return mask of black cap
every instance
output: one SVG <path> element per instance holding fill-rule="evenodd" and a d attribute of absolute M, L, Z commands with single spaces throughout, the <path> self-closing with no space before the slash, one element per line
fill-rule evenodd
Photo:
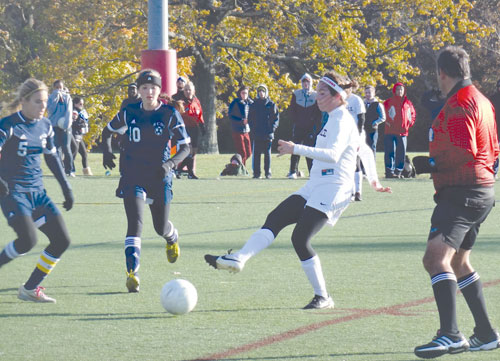
<path fill-rule="evenodd" d="M 159 86 L 161 89 L 162 84 L 161 83 L 161 77 L 156 76 L 153 72 L 149 71 L 143 71 L 139 76 L 137 80 L 137 84 L 139 87 L 144 84 L 148 84 L 147 83 Z"/>

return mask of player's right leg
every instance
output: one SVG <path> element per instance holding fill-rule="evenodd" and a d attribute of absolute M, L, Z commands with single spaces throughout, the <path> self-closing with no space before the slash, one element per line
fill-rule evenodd
<path fill-rule="evenodd" d="M 248 260 L 255 255 L 270 245 L 281 230 L 288 225 L 296 223 L 304 207 L 306 200 L 302 197 L 298 195 L 292 195 L 279 204 L 268 216 L 262 228 L 253 233 L 241 249 L 237 252 L 219 256 L 210 255 L 210 254 L 205 255 L 205 261 L 211 266 L 217 269 L 221 269 L 236 273 L 241 271 Z"/>
<path fill-rule="evenodd" d="M 127 234 L 125 240 L 125 248 L 126 270 L 127 275 L 126 286 L 129 292 L 139 292 L 140 279 L 139 278 L 138 272 L 140 265 L 141 243 L 141 236 L 143 224 L 143 218 L 142 218 L 145 201 L 141 198 L 133 196 L 126 196 L 124 199 L 124 205 L 128 223 Z"/>
<path fill-rule="evenodd" d="M 36 226 L 33 221 L 32 217 L 33 207 L 31 202 L 29 193 L 22 193 L 11 191 L 9 195 L 1 198 L 0 203 L 1 208 L 9 224 L 17 234 L 17 239 L 8 243 L 0 253 L 0 267 L 14 259 L 25 254 L 34 247 L 37 242 Z"/>
<path fill-rule="evenodd" d="M 1 267 L 16 258 L 22 256 L 34 247 L 37 241 L 36 227 L 31 217 L 26 215 L 19 215 L 9 221 L 10 226 L 13 228 L 17 235 L 17 239 L 8 243 L 4 248 L 0 254 L 0 267 Z"/>

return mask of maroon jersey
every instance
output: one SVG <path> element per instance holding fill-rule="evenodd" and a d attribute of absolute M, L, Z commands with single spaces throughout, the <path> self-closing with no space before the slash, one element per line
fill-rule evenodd
<path fill-rule="evenodd" d="M 499 153 L 499 149 L 494 110 L 489 100 L 469 81 L 465 80 L 461 83 L 462 87 L 448 99 L 443 108 L 434 121 L 429 134 L 430 146 L 429 144 L 430 157 L 434 159 L 438 171 L 433 174 L 433 180 L 436 191 L 448 186 L 460 186 L 477 185 L 492 186 L 495 182 L 494 177 L 493 164 Z"/>

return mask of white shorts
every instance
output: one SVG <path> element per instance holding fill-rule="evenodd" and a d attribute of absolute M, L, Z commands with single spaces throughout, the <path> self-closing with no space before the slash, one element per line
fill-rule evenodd
<path fill-rule="evenodd" d="M 328 218 L 327 224 L 333 227 L 343 212 L 351 202 L 352 192 L 352 184 L 349 184 L 319 183 L 308 181 L 303 187 L 293 194 L 299 195 L 305 199 L 306 199 L 306 206 L 316 209 L 325 214 Z"/>

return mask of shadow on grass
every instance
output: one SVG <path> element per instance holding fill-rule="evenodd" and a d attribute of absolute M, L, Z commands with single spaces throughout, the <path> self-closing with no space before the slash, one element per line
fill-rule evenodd
<path fill-rule="evenodd" d="M 144 314 L 144 313 L 139 315 L 130 313 L 118 313 L 114 314 L 110 313 L 101 313 L 103 314 L 95 313 L 86 314 L 76 313 L 50 313 L 42 314 L 38 313 L 34 314 L 23 313 L 11 314 L 0 314 L 0 318 L 23 318 L 46 317 L 66 317 L 73 318 L 77 321 L 105 321 L 128 320 L 143 320 L 165 318 L 171 318 L 176 316 L 163 312 L 152 312 Z"/>
<path fill-rule="evenodd" d="M 16 291 L 17 293 L 18 289 L 19 288 L 6 288 L 4 289 L 0 289 L 0 293 L 4 293 Z"/>
<path fill-rule="evenodd" d="M 254 361 L 263 360 L 291 360 L 298 359 L 296 360 L 317 359 L 335 359 L 337 358 L 345 360 L 345 357 L 356 357 L 354 356 L 362 357 L 367 356 L 367 360 L 371 357 L 380 356 L 388 356 L 390 360 L 395 361 L 407 361 L 409 358 L 403 358 L 399 359 L 394 357 L 398 355 L 402 357 L 406 355 L 413 355 L 413 352 L 361 352 L 357 353 L 345 353 L 325 354 L 303 355 L 291 355 L 272 357 L 274 356 L 264 357 L 257 357 L 245 358 L 245 360 L 250 360 Z M 187 359 L 182 361 L 195 361 L 199 360 L 208 361 L 215 361 L 219 359 L 202 358 L 191 360 Z M 223 360 L 232 361 L 242 360 L 242 358 L 223 358 Z"/>

